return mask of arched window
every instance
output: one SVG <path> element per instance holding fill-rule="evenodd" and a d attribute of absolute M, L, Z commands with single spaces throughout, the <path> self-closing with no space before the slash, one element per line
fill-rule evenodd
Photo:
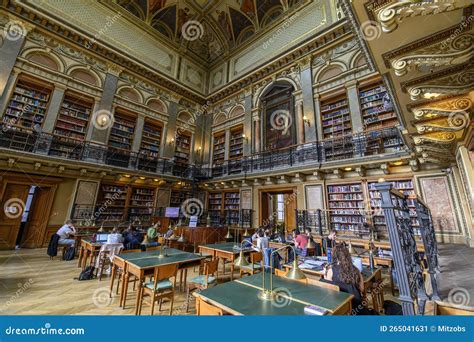
<path fill-rule="evenodd" d="M 263 94 L 261 98 L 263 118 L 263 131 L 264 145 L 266 150 L 283 148 L 291 145 L 296 144 L 296 125 L 294 111 L 293 86 L 285 82 L 277 82 Z"/>

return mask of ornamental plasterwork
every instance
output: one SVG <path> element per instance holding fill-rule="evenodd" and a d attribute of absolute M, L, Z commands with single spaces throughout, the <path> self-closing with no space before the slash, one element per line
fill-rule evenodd
<path fill-rule="evenodd" d="M 80 51 L 75 49 L 68 45 L 65 45 L 51 38 L 45 36 L 37 32 L 33 32 L 28 35 L 28 39 L 43 47 L 48 48 L 54 51 L 70 58 L 79 62 L 80 63 L 91 66 L 93 68 L 105 73 L 108 72 L 108 68 L 107 64 L 100 61 L 87 55 Z"/>
<path fill-rule="evenodd" d="M 460 131 L 467 127 L 470 121 L 469 116 L 464 112 L 458 112 L 446 118 L 442 118 L 433 120 L 430 120 L 427 122 L 414 123 L 418 133 L 422 134 L 426 132 L 455 132 Z"/>
<path fill-rule="evenodd" d="M 347 41 L 340 45 L 315 57 L 312 64 L 314 67 L 329 63 L 330 61 L 339 57 L 355 49 L 359 48 L 359 45 L 356 39 L 352 39 Z"/>
<path fill-rule="evenodd" d="M 422 47 L 409 52 L 405 56 L 399 57 L 391 61 L 391 65 L 394 71 L 397 76 L 404 76 L 411 70 L 416 69 L 421 72 L 430 70 L 437 67 L 455 65 L 464 63 L 474 56 L 474 34 L 466 33 L 458 36 L 451 41 L 447 40 L 440 41 L 425 47 Z"/>
<path fill-rule="evenodd" d="M 433 133 L 429 133 L 422 135 L 418 136 L 414 136 L 413 138 L 416 145 L 420 145 L 428 143 L 433 143 L 441 145 L 450 145 L 456 140 L 456 136 L 454 133 L 448 132 L 431 132 Z"/>
<path fill-rule="evenodd" d="M 405 19 L 410 17 L 430 15 L 440 13 L 451 11 L 457 8 L 455 0 L 416 1 L 408 0 L 396 1 L 385 7 L 379 11 L 376 16 L 376 20 L 380 23 L 383 31 L 388 33 L 393 31 L 397 28 L 399 23 Z"/>
<path fill-rule="evenodd" d="M 459 98 L 450 99 L 442 101 L 432 103 L 422 106 L 410 109 L 412 112 L 416 120 L 427 119 L 431 119 L 441 117 L 447 117 L 452 116 L 457 114 L 455 113 L 470 113 L 473 104 L 471 99 L 467 97 L 457 97 Z"/>
<path fill-rule="evenodd" d="M 474 88 L 474 62 L 466 65 L 465 64 L 450 68 L 434 75 L 430 75 L 430 77 L 425 77 L 402 84 L 402 89 L 409 93 L 411 99 L 414 101 L 418 100 L 423 97 L 430 97 L 430 94 L 457 95 L 463 94 L 468 92 Z"/>

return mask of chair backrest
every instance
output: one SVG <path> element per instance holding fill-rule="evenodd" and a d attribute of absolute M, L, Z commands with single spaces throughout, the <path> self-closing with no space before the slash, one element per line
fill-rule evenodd
<path fill-rule="evenodd" d="M 336 291 L 340 291 L 340 289 L 337 285 L 326 282 L 321 281 L 316 279 L 312 279 L 308 278 L 307 280 L 307 284 L 310 285 L 312 285 L 329 289 Z"/>
<path fill-rule="evenodd" d="M 451 304 L 444 302 L 439 301 L 435 301 L 434 314 L 437 315 L 456 315 L 467 316 L 474 315 L 474 307 L 459 306 L 455 306 Z"/>
<path fill-rule="evenodd" d="M 275 268 L 275 275 L 277 276 L 284 277 L 286 273 L 284 270 L 282 270 Z"/>
<path fill-rule="evenodd" d="M 219 259 L 213 259 L 215 260 L 206 261 L 204 264 L 204 274 L 207 275 L 214 275 L 217 271 L 218 269 Z"/>
<path fill-rule="evenodd" d="M 198 315 L 218 316 L 222 316 L 223 314 L 223 310 L 210 304 L 205 302 L 201 300 L 199 303 Z"/>
<path fill-rule="evenodd" d="M 261 263 L 263 259 L 263 253 L 261 252 L 252 252 L 250 255 L 250 259 L 252 264 Z"/>
<path fill-rule="evenodd" d="M 177 265 L 175 264 L 169 264 L 171 265 L 166 265 L 158 267 L 155 268 L 154 276 L 155 280 L 155 284 L 160 281 L 168 279 L 172 277 L 175 277 L 177 272 Z"/>

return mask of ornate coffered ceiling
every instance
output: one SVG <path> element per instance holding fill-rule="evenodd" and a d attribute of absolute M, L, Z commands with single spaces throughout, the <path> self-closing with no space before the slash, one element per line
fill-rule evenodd
<path fill-rule="evenodd" d="M 177 47 L 181 47 L 184 53 L 188 53 L 208 64 L 223 60 L 232 51 L 237 49 L 258 36 L 274 23 L 285 18 L 285 15 L 293 12 L 299 7 L 309 1 L 305 0 L 219 0 L 215 1 L 207 0 L 114 0 L 113 2 L 104 0 L 103 4 L 124 10 L 129 17 L 139 25 L 144 28 L 158 33 L 161 38 Z"/>
<path fill-rule="evenodd" d="M 366 50 L 366 55 L 380 72 L 393 86 L 397 102 L 402 110 L 407 125 L 406 130 L 414 154 L 421 163 L 449 164 L 455 160 L 456 147 L 463 143 L 473 126 L 474 62 L 474 32 L 473 28 L 474 14 L 472 1 L 457 0 L 431 1 L 410 1 L 375 0 L 357 1 L 343 0 L 343 6 L 361 43 Z"/>

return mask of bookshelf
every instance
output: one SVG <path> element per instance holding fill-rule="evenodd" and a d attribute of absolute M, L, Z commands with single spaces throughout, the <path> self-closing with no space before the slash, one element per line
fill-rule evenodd
<path fill-rule="evenodd" d="M 93 108 L 93 100 L 82 96 L 71 93 L 66 93 L 60 108 L 53 132 L 54 138 L 50 148 L 49 154 L 62 157 L 66 157 L 72 155 L 81 153 L 80 143 L 84 141 L 86 137 L 88 124 Z"/>
<path fill-rule="evenodd" d="M 12 126 L 16 126 L 22 128 L 32 129 L 35 124 L 43 125 L 42 124 L 46 115 L 52 88 L 45 88 L 25 80 L 19 79 L 16 85 L 9 103 L 8 103 L 3 120 Z"/>
<path fill-rule="evenodd" d="M 172 190 L 170 196 L 170 207 L 180 207 L 185 200 L 193 197 L 192 193 L 188 191 L 180 190 Z"/>
<path fill-rule="evenodd" d="M 359 101 L 361 108 L 361 112 L 364 126 L 366 130 L 380 129 L 382 128 L 391 127 L 397 124 L 398 120 L 391 101 L 386 89 L 382 81 L 363 87 L 359 91 Z"/>
<path fill-rule="evenodd" d="M 327 185 L 329 207 L 330 211 L 329 215 L 331 228 L 339 231 L 348 232 L 362 232 L 365 217 L 364 216 L 364 195 L 362 185 L 361 183 L 354 183 L 350 184 Z"/>
<path fill-rule="evenodd" d="M 241 126 L 230 130 L 229 154 L 229 159 L 240 159 L 243 155 L 243 127 Z"/>
<path fill-rule="evenodd" d="M 214 165 L 223 163 L 225 159 L 225 132 L 222 132 L 214 134 L 213 141 L 213 163 Z"/>
<path fill-rule="evenodd" d="M 240 203 L 240 191 L 225 191 L 223 192 L 210 192 L 208 196 L 208 212 L 211 218 L 211 223 L 216 225 L 221 223 L 225 220 L 226 223 L 232 225 L 236 225 L 239 223 Z"/>
<path fill-rule="evenodd" d="M 157 165 L 158 165 L 157 160 L 159 158 L 161 141 L 162 137 L 162 124 L 156 121 L 146 120 L 144 126 L 142 134 L 142 138 L 140 146 L 139 155 L 140 153 L 139 168 L 142 170 L 152 171 L 156 171 Z"/>
<path fill-rule="evenodd" d="M 190 157 L 191 134 L 187 133 L 188 132 L 184 132 L 182 133 L 177 135 L 175 145 L 176 143 L 175 154 L 174 153 L 176 165 L 177 164 L 186 165 L 189 163 Z"/>
<path fill-rule="evenodd" d="M 240 192 L 224 192 L 224 217 L 226 218 L 226 222 L 231 225 L 237 225 L 239 222 L 240 200 Z"/>
<path fill-rule="evenodd" d="M 321 101 L 320 109 L 322 120 L 323 139 L 329 139 L 350 133 L 352 128 L 348 101 L 346 93 L 344 94 Z"/>
<path fill-rule="evenodd" d="M 132 116 L 118 110 L 116 110 L 114 116 L 114 122 L 110 132 L 108 145 L 116 148 L 130 151 L 132 146 L 135 124 L 136 126 L 136 119 Z"/>
<path fill-rule="evenodd" d="M 126 218 L 126 209 L 129 189 L 126 185 L 110 184 L 102 184 L 99 189 L 98 198 L 96 204 L 96 213 L 99 213 L 97 220 L 105 223 L 105 221 L 116 223 L 124 221 Z"/>
<path fill-rule="evenodd" d="M 379 236 L 386 238 L 388 238 L 388 232 L 384 213 L 380 211 L 381 205 L 380 193 L 375 188 L 376 182 L 368 182 L 368 186 L 373 225 Z M 395 188 L 407 196 L 415 196 L 416 194 L 413 185 L 413 179 L 402 179 L 398 180 L 389 181 L 393 186 Z M 410 213 L 411 221 L 412 226 L 416 235 L 420 235 L 419 227 L 419 223 L 417 218 L 415 204 L 413 199 L 408 199 L 408 205 Z"/>
<path fill-rule="evenodd" d="M 134 187 L 133 186 L 129 203 L 129 215 L 128 220 L 133 222 L 134 221 L 138 221 L 142 223 L 147 222 L 151 222 L 154 211 L 155 203 L 155 197 L 156 189 L 151 188 L 139 187 Z"/>

